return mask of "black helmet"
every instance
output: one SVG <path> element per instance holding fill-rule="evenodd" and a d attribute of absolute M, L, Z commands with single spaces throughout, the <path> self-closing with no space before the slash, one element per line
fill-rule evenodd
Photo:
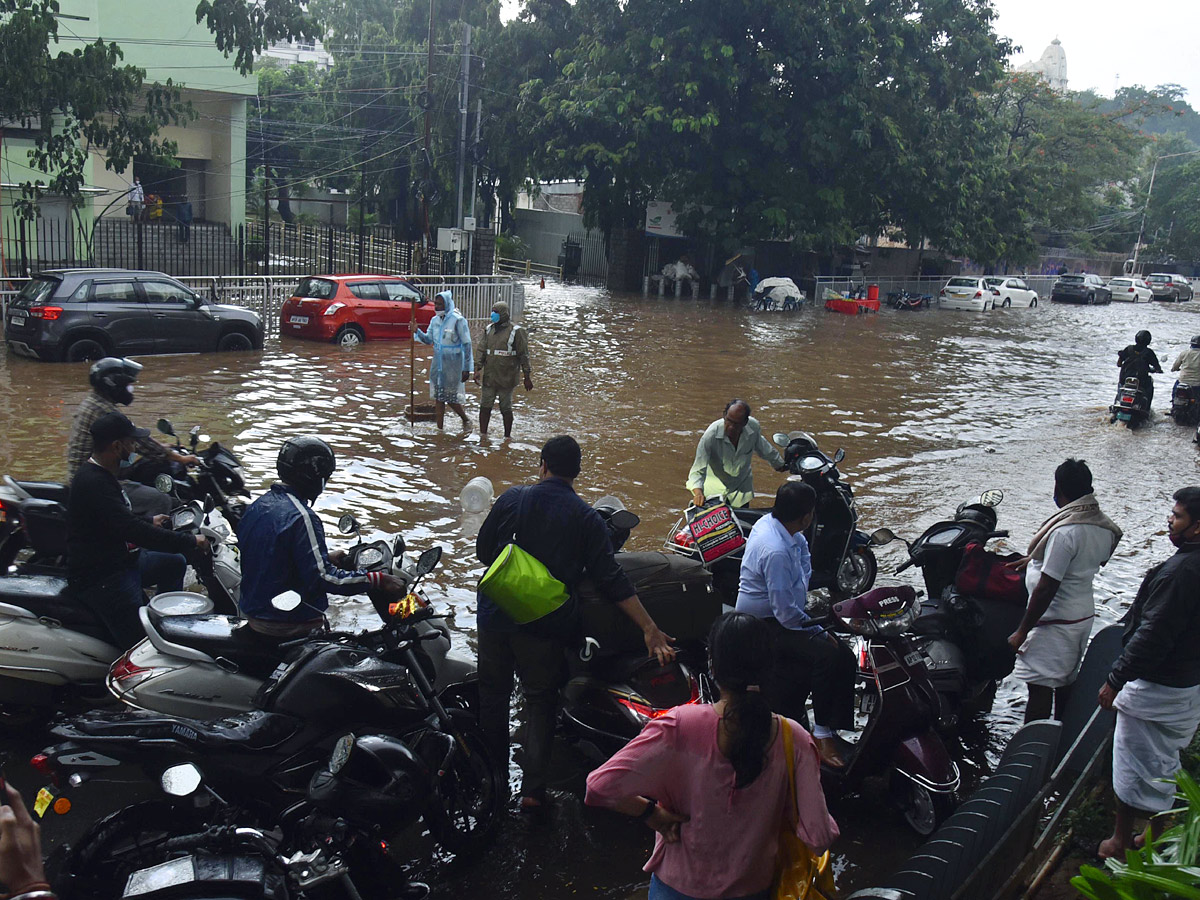
<path fill-rule="evenodd" d="M 1150 332 L 1146 330 L 1140 330 L 1135 336 L 1135 343 L 1137 346 L 1144 347 L 1149 346 L 1153 337 Z"/>
<path fill-rule="evenodd" d="M 1196 335 L 1191 338 L 1190 345 L 1192 348 L 1196 348 L 1200 349 L 1200 335 Z"/>
<path fill-rule="evenodd" d="M 295 489 L 306 499 L 313 501 L 319 496 L 336 467 L 335 454 L 328 444 L 320 438 L 305 435 L 288 439 L 282 446 L 277 459 L 277 472 L 282 481 Z"/>
<path fill-rule="evenodd" d="M 309 785 L 308 799 L 319 807 L 360 822 L 375 824 L 379 822 L 402 823 L 415 820 L 426 805 L 432 779 L 429 765 L 397 738 L 383 735 L 367 735 L 359 737 L 348 735 L 340 740 L 329 763 L 314 773 Z M 432 751 L 445 755 L 445 745 L 440 744 Z"/>
<path fill-rule="evenodd" d="M 128 359 L 108 357 L 96 362 L 89 371 L 89 380 L 94 389 L 103 397 L 114 403 L 129 405 L 133 399 L 133 392 L 131 387 L 144 367 L 140 364 Z"/>
<path fill-rule="evenodd" d="M 977 503 L 961 504 L 955 512 L 955 522 L 969 523 L 974 525 L 983 531 L 988 532 L 995 530 L 999 518 L 994 508 Z"/>

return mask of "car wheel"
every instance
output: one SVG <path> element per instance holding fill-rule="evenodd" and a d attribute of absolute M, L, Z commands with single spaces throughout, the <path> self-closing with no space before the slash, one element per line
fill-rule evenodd
<path fill-rule="evenodd" d="M 1030 302 L 1030 308 L 1036 308 L 1038 304 L 1038 300 L 1035 296 Z"/>
<path fill-rule="evenodd" d="M 249 336 L 240 331 L 234 331 L 226 334 L 221 337 L 216 348 L 218 352 L 245 352 L 253 349 L 253 342 Z"/>
<path fill-rule="evenodd" d="M 72 342 L 65 351 L 64 358 L 67 362 L 97 361 L 110 355 L 105 346 L 100 340 L 91 338 L 82 338 Z"/>
<path fill-rule="evenodd" d="M 1011 298 L 1005 298 L 1002 305 L 1002 308 L 1007 308 L 1011 307 Z"/>
<path fill-rule="evenodd" d="M 1096 298 L 1094 294 L 1089 294 L 1086 301 L 1088 305 L 1094 305 L 1096 301 Z"/>
<path fill-rule="evenodd" d="M 342 328 L 334 338 L 334 342 L 344 349 L 349 349 L 356 348 L 366 340 L 363 331 L 357 326 L 350 325 Z"/>

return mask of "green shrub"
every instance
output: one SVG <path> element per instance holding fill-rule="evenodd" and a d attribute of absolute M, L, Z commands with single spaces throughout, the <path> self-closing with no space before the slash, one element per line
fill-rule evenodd
<path fill-rule="evenodd" d="M 497 234 L 495 239 L 496 255 L 505 259 L 524 260 L 531 258 L 530 249 L 527 243 L 520 237 L 506 231 Z"/>

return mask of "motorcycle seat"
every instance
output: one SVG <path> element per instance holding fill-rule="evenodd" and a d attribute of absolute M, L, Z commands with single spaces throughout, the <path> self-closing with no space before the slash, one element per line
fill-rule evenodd
<path fill-rule="evenodd" d="M 91 609 L 70 594 L 67 581 L 63 578 L 49 575 L 13 575 L 0 578 L 0 602 L 12 605 L 28 611 L 39 618 L 52 619 L 71 629 L 92 635 L 106 641 L 110 641 L 107 630 Z"/>
<path fill-rule="evenodd" d="M 138 710 L 127 712 L 95 712 L 74 718 L 54 729 L 54 734 L 76 740 L 89 738 L 104 742 L 136 741 L 141 742 L 169 740 L 200 750 L 243 751 L 252 752 L 267 750 L 277 746 L 296 734 L 302 726 L 300 720 L 281 714 L 255 710 L 216 720 L 198 720 Z"/>
<path fill-rule="evenodd" d="M 17 481 L 17 486 L 34 498 L 53 501 L 65 505 L 69 497 L 69 484 L 50 482 L 26 481 Z"/>
<path fill-rule="evenodd" d="M 158 633 L 167 641 L 197 650 L 214 658 L 222 658 L 236 664 L 241 673 L 254 677 L 267 678 L 281 662 L 284 653 L 279 649 L 279 640 L 261 634 L 251 629 L 247 620 L 223 615 L 195 615 L 161 616 L 151 611 L 151 618 Z"/>

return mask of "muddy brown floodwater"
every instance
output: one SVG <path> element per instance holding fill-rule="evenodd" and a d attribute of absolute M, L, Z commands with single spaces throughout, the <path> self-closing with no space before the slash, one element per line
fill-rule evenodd
<path fill-rule="evenodd" d="M 862 528 L 886 526 L 910 538 L 986 488 L 1001 488 L 1000 527 L 1012 530 L 1009 549 L 1021 549 L 1051 509 L 1053 468 L 1068 455 L 1083 456 L 1092 467 L 1102 505 L 1127 533 L 1114 558 L 1097 578 L 1098 623 L 1119 619 L 1146 568 L 1170 553 L 1164 534 L 1170 494 L 1181 485 L 1199 482 L 1197 452 L 1188 431 L 1161 414 L 1136 433 L 1110 424 L 1106 410 L 1116 386 L 1115 352 L 1146 327 L 1167 367 L 1200 328 L 1193 304 L 1041 308 L 973 313 L 934 310 L 851 317 L 815 310 L 755 313 L 705 301 L 645 299 L 581 287 L 529 286 L 526 323 L 531 335 L 535 391 L 519 391 L 513 440 L 404 423 L 409 380 L 407 345 L 367 344 L 355 351 L 288 339 L 271 341 L 261 354 L 147 357 L 131 414 L 144 425 L 166 415 L 181 429 L 197 424 L 241 455 L 256 494 L 273 480 L 276 449 L 289 434 L 316 433 L 337 450 L 339 468 L 317 506 L 331 534 L 340 513 L 355 512 L 369 537 L 403 532 L 411 547 L 444 546 L 443 564 L 427 587 L 433 600 L 454 610 L 450 623 L 467 652 L 474 653 L 474 584 L 481 572 L 457 494 L 472 477 L 485 474 L 500 490 L 535 478 L 540 444 L 555 434 L 573 433 L 585 449 L 579 491 L 589 501 L 611 492 L 643 518 L 627 549 L 657 549 L 689 496 L 683 486 L 699 434 L 733 396 L 746 397 L 767 433 L 803 429 L 815 434 L 824 450 L 846 449 L 841 471 L 857 493 Z M 433 866 L 426 873 L 441 896 L 625 898 L 641 893 L 652 833 L 625 819 L 583 807 L 580 797 L 588 763 L 571 748 L 559 744 L 555 808 L 546 823 L 507 818 L 494 847 L 477 861 Z M 86 366 L 35 363 L 0 355 L 0 472 L 23 478 L 62 478 L 70 415 L 86 391 Z M 918 843 L 879 797 L 866 792 L 833 807 L 844 831 L 836 850 L 840 884 L 846 891 L 865 885 L 905 857 Z M 969 782 L 985 774 L 1021 718 L 1024 693 L 1006 683 L 992 711 L 956 747 Z M 888 583 L 903 551 L 897 544 L 880 552 L 880 583 Z M 781 476 L 756 461 L 757 490 L 771 495 Z M 340 616 L 370 621 L 359 602 L 337 601 Z M 1159 375 L 1156 407 L 1166 406 L 1172 380 Z M 418 348 L 419 383 L 430 351 Z M 919 581 L 912 569 L 899 580 Z"/>

